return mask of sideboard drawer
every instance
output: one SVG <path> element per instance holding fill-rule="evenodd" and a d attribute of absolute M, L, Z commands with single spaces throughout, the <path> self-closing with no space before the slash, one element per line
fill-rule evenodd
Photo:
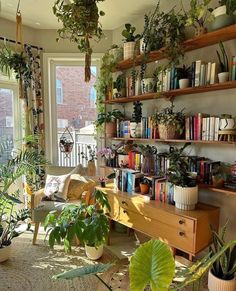
<path fill-rule="evenodd" d="M 176 228 L 181 228 L 182 230 L 194 233 L 195 231 L 195 221 L 192 219 L 187 218 L 177 214 L 173 214 L 151 206 L 144 202 L 139 198 L 141 197 L 134 197 L 130 196 L 130 198 L 123 197 L 117 195 L 116 198 L 121 207 L 127 210 L 135 212 L 151 218 L 156 219 L 161 222 Z"/>
<path fill-rule="evenodd" d="M 181 227 L 174 227 L 164 223 L 160 223 L 159 221 L 154 219 L 132 211 L 124 208 L 120 208 L 120 214 L 118 218 L 118 221 L 124 224 L 129 227 L 140 230 L 142 232 L 152 237 L 156 238 L 160 238 L 167 242 L 172 246 L 176 248 L 184 250 L 191 253 L 194 249 L 194 233 L 186 231 Z"/>

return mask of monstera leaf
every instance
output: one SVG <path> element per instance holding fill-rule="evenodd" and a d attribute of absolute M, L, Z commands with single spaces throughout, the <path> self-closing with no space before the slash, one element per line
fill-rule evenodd
<path fill-rule="evenodd" d="M 154 291 L 167 291 L 171 283 L 174 276 L 175 266 L 174 258 L 170 249 L 168 245 L 161 241 L 157 240 L 150 240 L 149 242 L 145 243 L 138 248 L 132 257 L 129 270 L 130 270 L 130 291 L 140 291 L 144 290 L 148 283 L 150 284 L 151 290 Z"/>

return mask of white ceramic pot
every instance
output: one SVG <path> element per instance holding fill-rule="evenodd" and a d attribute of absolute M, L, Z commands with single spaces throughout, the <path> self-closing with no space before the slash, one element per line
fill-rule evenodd
<path fill-rule="evenodd" d="M 103 252 L 103 245 L 100 245 L 100 246 L 96 248 L 97 247 L 91 247 L 87 245 L 85 245 L 85 251 L 88 258 L 92 260 L 96 260 L 100 258 L 102 256 Z"/>
<path fill-rule="evenodd" d="M 130 122 L 130 136 L 134 138 L 140 138 L 141 136 L 141 122 L 139 123 L 134 122 Z"/>
<path fill-rule="evenodd" d="M 189 87 L 189 79 L 180 79 L 179 82 L 179 88 L 182 89 Z"/>
<path fill-rule="evenodd" d="M 224 6 L 221 6 L 213 10 L 212 13 L 214 17 L 218 17 L 218 16 L 226 14 L 226 5 L 222 5 Z"/>
<path fill-rule="evenodd" d="M 229 81 L 229 72 L 223 72 L 218 74 L 219 83 L 223 83 Z"/>
<path fill-rule="evenodd" d="M 236 129 L 236 120 L 233 118 L 224 118 L 220 119 L 219 129 L 222 130 L 229 130 Z"/>
<path fill-rule="evenodd" d="M 149 45 L 146 45 L 143 38 L 140 40 L 140 54 L 143 54 L 149 50 Z"/>
<path fill-rule="evenodd" d="M 183 187 L 174 185 L 174 195 L 175 207 L 182 210 L 194 210 L 196 205 L 198 201 L 198 186 L 192 187 Z"/>
<path fill-rule="evenodd" d="M 2 248 L 0 248 L 0 263 L 5 261 L 9 259 L 11 252 L 12 247 L 11 244 L 10 245 Z"/>
<path fill-rule="evenodd" d="M 141 82 L 141 93 L 144 94 L 149 93 L 153 93 L 154 91 L 155 82 L 154 78 L 144 78 Z"/>
<path fill-rule="evenodd" d="M 123 58 L 124 60 L 128 59 L 133 58 L 134 54 L 135 54 L 134 49 L 135 51 L 135 42 L 125 42 L 124 45 L 124 54 Z"/>
<path fill-rule="evenodd" d="M 235 291 L 236 289 L 236 280 L 235 278 L 231 280 L 223 280 L 213 275 L 211 271 L 209 271 L 208 276 L 208 287 L 209 291 Z"/>

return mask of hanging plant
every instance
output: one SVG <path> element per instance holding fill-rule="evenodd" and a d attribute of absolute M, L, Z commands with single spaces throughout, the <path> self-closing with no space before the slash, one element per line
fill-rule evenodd
<path fill-rule="evenodd" d="M 74 140 L 72 135 L 68 127 L 66 127 L 61 137 L 60 136 L 59 145 L 60 151 L 65 154 L 66 157 L 69 157 L 69 154 L 72 152 L 74 144 Z"/>
<path fill-rule="evenodd" d="M 63 28 L 58 29 L 59 37 L 63 39 L 68 39 L 71 41 L 76 43 L 80 52 L 85 53 L 85 82 L 90 82 L 91 73 L 90 69 L 91 63 L 91 59 L 92 49 L 90 45 L 90 39 L 100 40 L 103 34 L 102 28 L 99 22 L 99 16 L 103 16 L 106 14 L 102 11 L 98 10 L 97 3 L 105 0 L 75 0 L 71 1 L 72 3 L 67 4 L 67 1 L 63 0 L 56 0 L 52 10 L 54 14 L 63 25 Z"/>

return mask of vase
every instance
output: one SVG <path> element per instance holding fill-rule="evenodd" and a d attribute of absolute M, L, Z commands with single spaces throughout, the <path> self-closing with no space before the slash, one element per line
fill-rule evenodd
<path fill-rule="evenodd" d="M 116 135 L 117 130 L 117 126 L 116 122 L 106 122 L 105 125 L 105 133 L 107 138 L 115 137 Z"/>
<path fill-rule="evenodd" d="M 124 60 L 131 59 L 138 53 L 136 52 L 135 51 L 136 42 L 134 41 L 131 42 L 125 42 L 124 45 L 124 54 L 123 58 Z"/>
<path fill-rule="evenodd" d="M 236 289 L 236 282 L 235 278 L 234 278 L 230 280 L 224 280 L 219 278 L 212 274 L 212 273 L 211 269 L 208 273 L 208 287 L 209 291 L 235 291 Z"/>
<path fill-rule="evenodd" d="M 92 247 L 85 244 L 85 251 L 88 258 L 92 260 L 96 260 L 100 258 L 102 256 L 103 252 L 103 245 L 101 245 L 97 247 Z"/>
<path fill-rule="evenodd" d="M 88 161 L 87 171 L 87 175 L 90 176 L 96 176 L 96 166 L 94 161 Z"/>
<path fill-rule="evenodd" d="M 219 83 L 224 83 L 228 81 L 229 81 L 229 72 L 222 72 L 218 74 Z"/>
<path fill-rule="evenodd" d="M 185 78 L 187 79 L 180 79 L 179 82 L 179 88 L 182 89 L 190 87 L 189 86 L 189 79 Z"/>
<path fill-rule="evenodd" d="M 174 186 L 174 195 L 175 207 L 182 210 L 194 210 L 196 205 L 198 201 L 198 186 L 192 187 L 183 187 L 175 185 Z"/>
<path fill-rule="evenodd" d="M 141 93 L 144 94 L 149 93 L 153 93 L 154 91 L 155 83 L 154 78 L 143 78 L 145 79 L 141 80 Z"/>
<path fill-rule="evenodd" d="M 140 138 L 141 136 L 141 122 L 139 123 L 134 122 L 130 122 L 130 133 L 131 137 L 136 138 Z"/>

